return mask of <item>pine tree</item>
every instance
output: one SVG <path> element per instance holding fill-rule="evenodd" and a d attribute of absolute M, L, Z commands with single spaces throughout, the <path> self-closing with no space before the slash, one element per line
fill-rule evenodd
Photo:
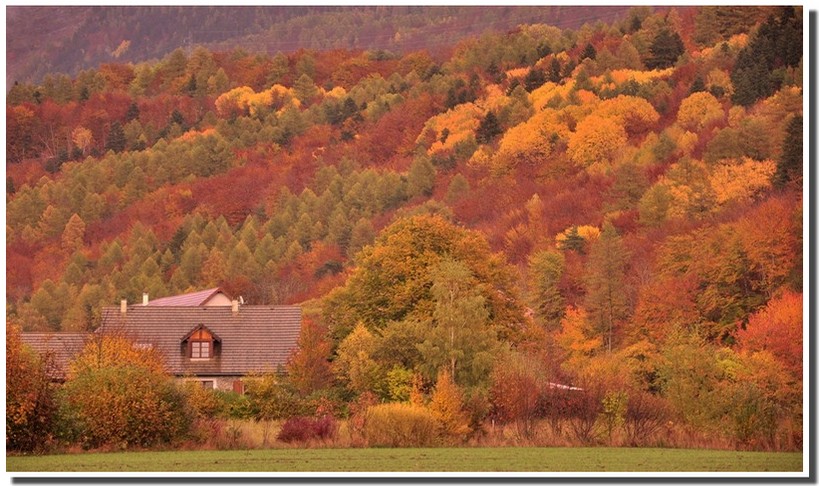
<path fill-rule="evenodd" d="M 502 129 L 494 112 L 489 111 L 481 121 L 476 131 L 476 141 L 480 144 L 488 144 L 497 136 L 502 133 Z"/>
<path fill-rule="evenodd" d="M 585 300 L 585 305 L 591 325 L 595 328 L 598 334 L 605 337 L 604 342 L 608 352 L 612 350 L 616 327 L 624 321 L 629 312 L 625 276 L 626 267 L 629 256 L 621 238 L 611 224 L 607 222 L 604 225 L 600 236 L 591 248 L 587 264 L 585 279 L 587 293 Z"/>
<path fill-rule="evenodd" d="M 593 60 L 596 58 L 596 50 L 592 44 L 588 43 L 585 47 L 583 51 L 580 56 L 580 60 L 586 59 L 587 58 Z"/>
<path fill-rule="evenodd" d="M 124 131 L 121 125 L 118 121 L 112 122 L 106 145 L 106 150 L 111 150 L 115 152 L 120 152 L 126 149 L 127 142 Z"/>
<path fill-rule="evenodd" d="M 649 48 L 651 55 L 645 62 L 647 69 L 662 69 L 673 66 L 679 57 L 685 50 L 682 40 L 677 32 L 673 32 L 665 27 L 658 32 Z"/>
<path fill-rule="evenodd" d="M 782 156 L 774 178 L 775 184 L 780 187 L 784 185 L 789 181 L 801 180 L 803 163 L 803 121 L 802 116 L 794 116 L 788 124 L 786 131 L 786 135 L 782 145 Z"/>
<path fill-rule="evenodd" d="M 549 74 L 549 81 L 554 83 L 558 83 L 562 80 L 561 69 L 561 65 L 559 60 L 555 57 L 553 57 L 550 65 Z"/>
<path fill-rule="evenodd" d="M 82 248 L 84 244 L 83 241 L 86 229 L 86 224 L 75 212 L 68 221 L 62 234 L 61 240 L 62 248 L 69 254 Z"/>
<path fill-rule="evenodd" d="M 532 255 L 529 260 L 530 279 L 532 283 L 531 303 L 535 310 L 537 316 L 551 329 L 556 329 L 565 313 L 565 300 L 559 290 L 558 285 L 564 270 L 565 260 L 561 253 L 550 250 L 544 250 Z"/>
<path fill-rule="evenodd" d="M 546 81 L 545 73 L 542 69 L 538 68 L 532 68 L 529 72 L 524 79 L 524 86 L 526 90 L 530 92 L 538 88 L 543 85 Z"/>

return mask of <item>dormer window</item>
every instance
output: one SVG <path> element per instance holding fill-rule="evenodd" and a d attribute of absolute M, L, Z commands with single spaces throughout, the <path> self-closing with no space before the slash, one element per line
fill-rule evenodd
<path fill-rule="evenodd" d="M 182 349 L 185 349 L 188 358 L 192 360 L 205 360 L 213 358 L 217 351 L 216 349 L 220 342 L 219 338 L 205 327 L 200 325 L 184 338 L 182 342 L 187 345 Z"/>
<path fill-rule="evenodd" d="M 212 354 L 211 349 L 212 341 L 191 341 L 190 346 L 190 357 L 196 359 L 205 359 L 210 358 Z"/>

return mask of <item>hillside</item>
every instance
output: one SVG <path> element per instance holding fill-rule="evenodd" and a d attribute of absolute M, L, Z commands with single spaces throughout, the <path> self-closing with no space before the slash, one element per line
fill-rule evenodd
<path fill-rule="evenodd" d="M 264 7 L 182 7 L 178 6 L 96 7 L 33 7 L 12 6 L 7 9 L 7 86 L 16 82 L 40 82 L 46 73 L 64 73 L 72 75 L 107 62 L 140 62 L 162 58 L 178 47 L 189 48 L 200 45 L 212 50 L 225 51 L 240 48 L 252 53 L 272 54 L 293 52 L 301 48 L 319 50 L 343 49 L 386 50 L 401 53 L 425 49 L 434 53 L 448 50 L 462 38 L 491 31 L 506 32 L 523 23 L 546 23 L 562 28 L 576 28 L 593 19 L 613 21 L 625 15 L 626 7 L 561 7 L 539 6 L 510 8 L 502 7 L 318 7 L 314 6 Z"/>
<path fill-rule="evenodd" d="M 666 405 L 675 419 L 703 434 L 729 434 L 745 447 L 801 447 L 802 307 L 802 9 L 783 7 L 707 7 L 661 10 L 635 8 L 625 11 L 591 8 L 559 12 L 566 22 L 589 21 L 573 30 L 535 22 L 464 38 L 444 54 L 425 51 L 473 31 L 448 27 L 436 38 L 436 19 L 454 17 L 453 12 L 423 10 L 423 27 L 415 9 L 314 12 L 312 16 L 271 18 L 292 40 L 280 45 L 260 26 L 228 39 L 203 38 L 217 47 L 148 52 L 133 39 L 128 55 L 162 58 L 137 64 L 86 52 L 86 61 L 102 63 L 75 75 L 52 72 L 39 83 L 18 83 L 9 90 L 7 109 L 7 319 L 26 330 L 77 331 L 96 328 L 101 306 L 216 287 L 253 304 L 301 303 L 333 353 L 335 388 L 344 401 L 368 391 L 390 401 L 419 374 L 428 388 L 445 367 L 473 398 L 512 396 L 529 386 L 506 390 L 503 383 L 526 379 L 585 384 L 605 395 L 618 386 Z M 357 18 L 388 18 L 354 39 L 341 36 Z M 457 10 L 459 20 L 483 31 L 488 26 L 477 11 Z M 298 32 L 310 32 L 320 49 L 295 49 Z M 247 40 L 270 46 L 262 53 L 232 48 Z M 82 21 L 62 39 L 93 37 Z M 509 419 L 518 409 L 494 400 L 493 410 Z M 525 10 L 509 9 L 502 18 L 518 24 Z M 179 32 L 156 44 L 181 46 Z M 380 44 L 398 29 L 404 42 Z M 759 408 L 743 416 L 735 401 Z M 177 13 L 195 24 L 194 10 L 180 9 Z M 68 72 L 81 66 L 77 58 L 63 65 Z M 766 423 L 748 421 L 771 410 Z M 367 379 L 350 375 L 365 366 Z M 464 334 L 455 346 L 455 328 Z"/>

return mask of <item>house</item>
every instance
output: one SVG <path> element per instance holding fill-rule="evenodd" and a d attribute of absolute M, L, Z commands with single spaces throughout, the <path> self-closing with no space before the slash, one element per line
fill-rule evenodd
<path fill-rule="evenodd" d="M 236 300 L 232 300 L 218 288 L 150 301 L 146 293 L 141 304 L 130 304 L 123 300 L 119 307 L 106 307 L 102 309 L 102 324 L 95 334 L 102 335 L 107 333 L 127 336 L 138 346 L 156 349 L 164 356 L 167 371 L 180 379 L 198 381 L 205 387 L 226 390 L 243 391 L 242 378 L 250 374 L 281 371 L 296 348 L 301 326 L 301 309 L 297 306 L 242 305 Z M 23 342 L 38 342 L 39 350 L 48 351 L 55 346 L 67 348 L 62 370 L 81 348 L 67 346 L 67 338 L 59 338 L 59 334 L 32 339 L 27 336 L 35 333 L 23 333 Z"/>

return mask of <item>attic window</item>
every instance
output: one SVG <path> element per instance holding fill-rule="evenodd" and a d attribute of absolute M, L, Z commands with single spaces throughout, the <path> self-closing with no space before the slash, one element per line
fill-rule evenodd
<path fill-rule="evenodd" d="M 206 328 L 197 328 L 188 338 L 188 356 L 192 359 L 209 359 L 213 357 L 214 345 L 214 337 Z"/>

